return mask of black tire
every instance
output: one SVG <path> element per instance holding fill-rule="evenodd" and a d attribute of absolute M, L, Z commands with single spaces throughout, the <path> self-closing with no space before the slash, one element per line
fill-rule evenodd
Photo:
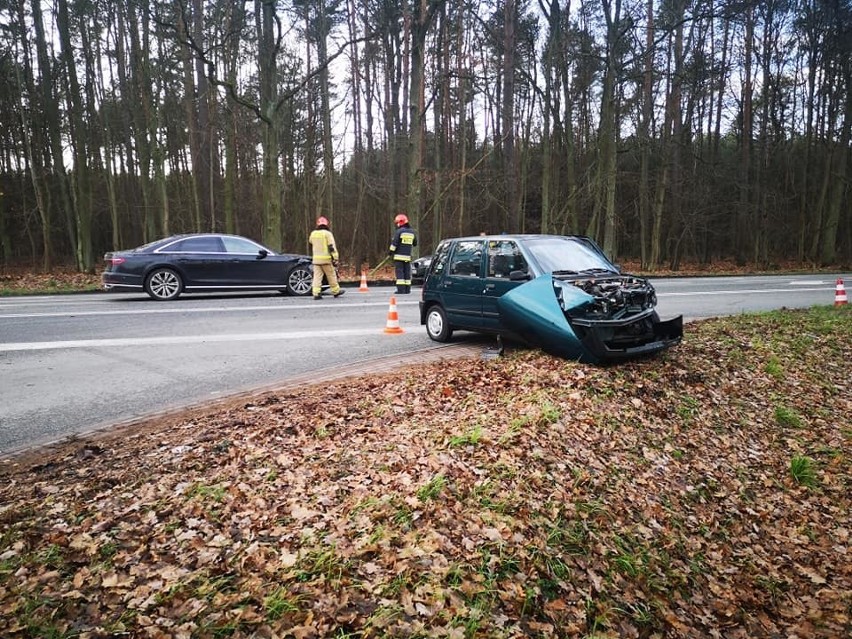
<path fill-rule="evenodd" d="M 168 301 L 176 299 L 180 296 L 183 290 L 183 283 L 182 278 L 179 273 L 169 268 L 162 267 L 155 269 L 147 276 L 144 287 L 147 294 L 153 299 L 159 301 Z"/>
<path fill-rule="evenodd" d="M 307 265 L 300 264 L 296 266 L 288 273 L 287 277 L 286 290 L 289 295 L 300 296 L 304 296 L 311 293 L 312 281 L 312 269 Z"/>
<path fill-rule="evenodd" d="M 433 340 L 439 342 L 447 342 L 451 338 L 453 330 L 448 321 L 444 309 L 438 305 L 433 305 L 427 311 L 425 324 L 428 336 Z"/>

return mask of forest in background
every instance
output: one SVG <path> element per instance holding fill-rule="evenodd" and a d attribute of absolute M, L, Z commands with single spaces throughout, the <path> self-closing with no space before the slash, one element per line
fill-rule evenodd
<path fill-rule="evenodd" d="M 806 265 L 848 263 L 852 254 L 852 161 L 852 2 L 846 0 L 219 0 L 0 0 L 0 263 L 73 264 L 83 273 L 97 270 L 103 251 L 130 247 L 177 232 L 224 231 L 247 235 L 277 249 L 303 253 L 317 214 L 329 216 L 346 263 L 376 263 L 385 253 L 396 211 L 406 211 L 419 232 L 423 255 L 443 237 L 486 231 L 580 233 L 591 235 L 613 259 L 636 259 L 648 270 L 726 259 L 765 265 L 793 260 Z"/>

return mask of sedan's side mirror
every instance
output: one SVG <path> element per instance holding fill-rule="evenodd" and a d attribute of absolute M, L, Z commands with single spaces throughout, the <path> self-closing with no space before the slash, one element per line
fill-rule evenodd
<path fill-rule="evenodd" d="M 526 270 L 516 270 L 510 272 L 509 277 L 509 281 L 522 281 L 530 279 L 530 273 Z"/>
<path fill-rule="evenodd" d="M 258 252 L 258 258 L 256 259 L 263 259 L 268 256 L 268 251 L 264 249 L 260 249 Z"/>

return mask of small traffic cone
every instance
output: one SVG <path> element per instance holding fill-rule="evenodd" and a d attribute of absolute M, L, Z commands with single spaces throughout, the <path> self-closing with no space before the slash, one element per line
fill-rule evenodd
<path fill-rule="evenodd" d="M 843 280 L 839 277 L 836 282 L 836 290 L 834 306 L 840 306 L 848 304 L 847 294 L 844 287 Z"/>
<path fill-rule="evenodd" d="M 362 270 L 360 282 L 359 292 L 368 292 L 369 288 L 368 290 L 366 272 Z"/>
<path fill-rule="evenodd" d="M 399 334 L 405 332 L 401 327 L 400 328 L 395 296 L 391 296 L 386 325 L 384 332 L 391 334 Z"/>

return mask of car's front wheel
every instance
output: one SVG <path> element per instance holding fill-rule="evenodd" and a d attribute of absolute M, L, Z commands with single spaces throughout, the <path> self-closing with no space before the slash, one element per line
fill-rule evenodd
<path fill-rule="evenodd" d="M 145 282 L 145 290 L 150 297 L 159 301 L 166 301 L 173 300 L 179 297 L 183 289 L 183 284 L 181 276 L 174 270 L 167 268 L 156 268 L 148 276 Z"/>
<path fill-rule="evenodd" d="M 288 294 L 298 296 L 303 296 L 311 293 L 312 279 L 312 271 L 310 267 L 306 265 L 297 265 L 288 273 L 286 288 Z"/>
<path fill-rule="evenodd" d="M 441 306 L 432 305 L 427 312 L 426 321 L 426 327 L 428 336 L 433 340 L 439 342 L 446 342 L 452 337 L 452 329 L 448 323 L 445 311 Z"/>

